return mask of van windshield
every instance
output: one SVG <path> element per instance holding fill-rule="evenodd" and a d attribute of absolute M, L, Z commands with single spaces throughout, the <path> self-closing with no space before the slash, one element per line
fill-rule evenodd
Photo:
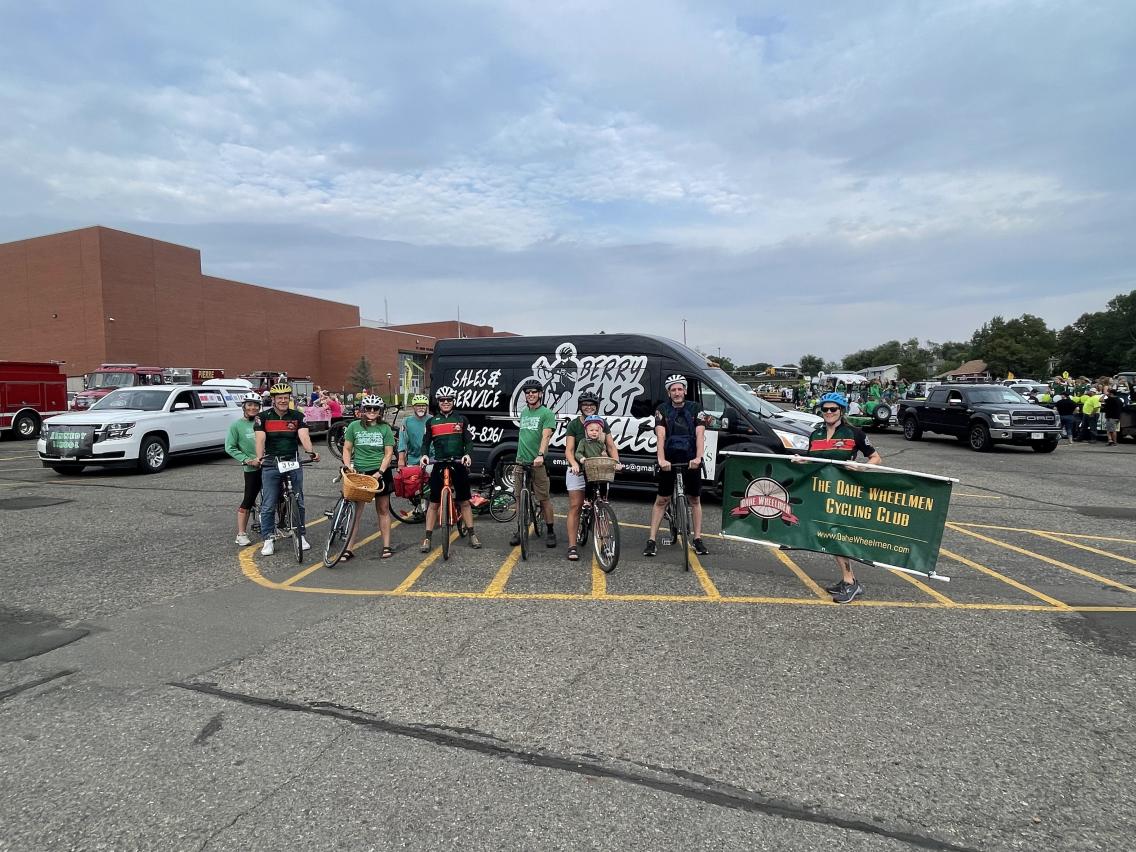
<path fill-rule="evenodd" d="M 92 389 L 105 388 L 128 387 L 135 385 L 135 374 L 128 372 L 94 372 L 88 376 L 88 387 Z"/>
<path fill-rule="evenodd" d="M 750 411 L 767 417 L 771 413 L 780 413 L 779 409 L 747 392 L 731 377 L 720 368 L 707 368 L 704 373 L 705 378 L 713 383 L 713 387 L 702 386 L 703 408 L 721 415 L 727 403 L 743 411 Z M 763 403 L 775 412 L 769 412 L 758 403 Z"/>

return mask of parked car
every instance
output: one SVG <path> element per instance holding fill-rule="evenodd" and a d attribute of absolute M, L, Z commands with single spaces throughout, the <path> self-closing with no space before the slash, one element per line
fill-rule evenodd
<path fill-rule="evenodd" d="M 1030 403 L 1014 390 L 998 385 L 941 385 L 931 389 L 926 400 L 904 401 L 899 415 L 906 440 L 920 440 L 924 432 L 953 435 L 968 442 L 971 449 L 987 452 L 995 443 L 1028 444 L 1037 452 L 1048 453 L 1056 449 L 1062 432 L 1058 415 L 1050 409 Z"/>
<path fill-rule="evenodd" d="M 88 410 L 58 415 L 46 421 L 36 446 L 42 464 L 61 474 L 77 474 L 88 466 L 113 467 L 137 467 L 148 474 L 163 470 L 171 456 L 223 451 L 227 432 L 231 423 L 242 416 L 239 400 L 217 387 L 173 385 L 118 388 L 94 402 Z"/>

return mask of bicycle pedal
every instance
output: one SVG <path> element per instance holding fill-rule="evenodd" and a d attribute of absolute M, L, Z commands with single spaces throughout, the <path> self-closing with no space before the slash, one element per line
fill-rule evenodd
<path fill-rule="evenodd" d="M 333 511 L 329 510 L 323 512 L 324 517 L 325 517 L 330 520 L 333 516 Z"/>
<path fill-rule="evenodd" d="M 674 543 L 674 539 L 668 536 L 661 536 L 659 542 L 660 545 L 666 547 L 672 546 Z"/>

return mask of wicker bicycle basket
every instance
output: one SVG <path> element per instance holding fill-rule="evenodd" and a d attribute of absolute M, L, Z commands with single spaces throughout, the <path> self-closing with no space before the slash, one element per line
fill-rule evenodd
<path fill-rule="evenodd" d="M 358 473 L 344 472 L 342 480 L 343 498 L 348 501 L 369 503 L 373 501 L 382 486 L 381 481 L 371 476 Z"/>
<path fill-rule="evenodd" d="M 589 481 L 596 482 L 604 481 L 609 482 L 614 481 L 617 462 L 612 458 L 604 456 L 583 459 L 583 464 L 586 476 Z"/>

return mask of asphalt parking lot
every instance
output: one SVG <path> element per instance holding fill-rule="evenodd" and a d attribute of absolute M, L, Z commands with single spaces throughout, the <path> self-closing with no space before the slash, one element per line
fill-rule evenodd
<path fill-rule="evenodd" d="M 886 464 L 957 477 L 938 571 L 952 578 L 947 584 L 864 567 L 865 599 L 838 607 L 819 588 L 836 576 L 830 558 L 721 540 L 719 507 L 707 504 L 708 555 L 686 574 L 672 548 L 650 561 L 640 556 L 650 504 L 643 495 L 619 495 L 624 554 L 614 574 L 565 560 L 565 541 L 525 562 L 507 543 L 510 527 L 479 518 L 480 552 L 456 542 L 450 561 L 417 552 L 420 528 L 395 526 L 396 556 L 382 561 L 374 539 L 334 571 L 317 564 L 326 524 L 318 521 L 337 495 L 327 460 L 307 474 L 311 559 L 233 546 L 232 509 L 239 497 L 239 467 L 223 457 L 174 464 L 156 477 L 109 471 L 65 478 L 38 467 L 32 443 L 0 442 L 0 500 L 5 566 L 0 604 L 0 781 L 0 849 L 484 848 L 489 849 L 1121 849 L 1131 844 L 1136 736 L 1130 723 L 1136 684 L 1136 444 L 1061 447 L 1051 456 L 1011 447 L 980 455 L 945 437 L 909 443 L 893 432 L 876 439 Z"/>

